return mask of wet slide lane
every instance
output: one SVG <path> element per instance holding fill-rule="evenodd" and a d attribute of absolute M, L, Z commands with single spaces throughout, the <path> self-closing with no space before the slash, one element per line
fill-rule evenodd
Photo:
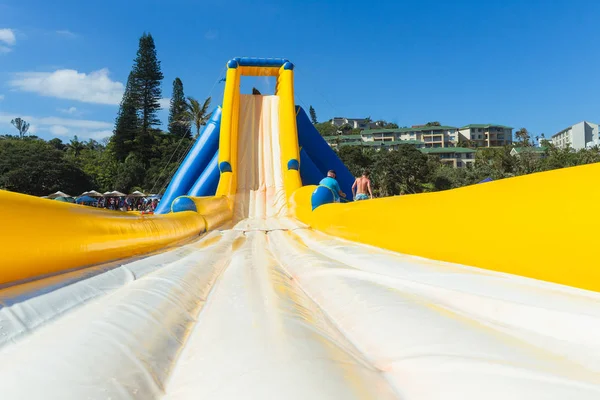
<path fill-rule="evenodd" d="M 534 398 L 542 393 L 544 399 L 575 398 L 599 398 L 600 349 L 595 335 L 600 327 L 599 294 L 533 280 L 397 254 L 340 240 L 312 231 L 286 219 L 241 221 L 233 229 L 209 234 L 193 244 L 111 268 L 41 293 L 25 286 L 0 290 L 0 384 L 5 399 L 36 398 L 188 399 L 195 398 L 383 399 L 387 398 L 418 399 L 452 398 Z"/>

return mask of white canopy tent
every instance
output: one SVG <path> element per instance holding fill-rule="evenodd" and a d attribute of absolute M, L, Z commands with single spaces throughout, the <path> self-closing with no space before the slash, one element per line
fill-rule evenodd
<path fill-rule="evenodd" d="M 56 192 L 47 196 L 48 199 L 55 199 L 61 197 L 72 197 L 72 196 L 63 192 L 59 191 Z"/>
<path fill-rule="evenodd" d="M 90 190 L 92 191 L 87 191 L 81 194 L 80 197 L 86 196 L 95 197 L 102 197 L 103 195 L 103 194 L 94 190 Z"/>

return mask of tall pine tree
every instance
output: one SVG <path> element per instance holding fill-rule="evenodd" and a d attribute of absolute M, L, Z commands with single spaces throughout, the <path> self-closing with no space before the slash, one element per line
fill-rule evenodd
<path fill-rule="evenodd" d="M 180 137 L 191 138 L 191 126 L 188 120 L 184 119 L 184 115 L 187 109 L 186 99 L 184 93 L 182 81 L 177 77 L 173 83 L 173 93 L 170 101 L 169 124 L 169 132 L 173 135 Z"/>
<path fill-rule="evenodd" d="M 312 105 L 310 105 L 309 110 L 310 117 L 311 121 L 313 124 L 317 124 L 318 123 L 317 118 L 316 112 Z"/>
<path fill-rule="evenodd" d="M 133 73 L 130 73 L 115 123 L 115 127 L 111 141 L 113 151 L 117 160 L 123 162 L 128 155 L 134 148 L 134 142 L 138 133 L 139 123 L 137 111 L 138 107 L 134 90 L 134 80 Z"/>
<path fill-rule="evenodd" d="M 163 77 L 160 67 L 160 61 L 158 60 L 154 41 L 151 35 L 144 33 L 139 42 L 139 47 L 132 71 L 134 79 L 133 89 L 139 109 L 139 129 L 135 142 L 135 151 L 144 163 L 148 162 L 151 155 L 151 148 L 153 141 L 152 135 L 155 130 L 155 126 L 161 124 L 156 114 L 160 109 L 161 89 L 160 85 Z"/>

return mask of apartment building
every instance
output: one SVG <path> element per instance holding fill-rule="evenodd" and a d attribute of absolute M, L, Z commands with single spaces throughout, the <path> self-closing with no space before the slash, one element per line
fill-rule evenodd
<path fill-rule="evenodd" d="M 592 123 L 587 121 L 583 121 L 568 127 L 555 134 L 550 138 L 550 142 L 555 146 L 562 149 L 569 147 L 578 150 L 591 147 L 596 145 L 600 145 L 600 141 L 599 128 L 598 124 Z"/>
<path fill-rule="evenodd" d="M 361 131 L 361 136 L 365 142 L 378 141 L 386 142 L 401 141 L 405 141 L 410 140 L 423 142 L 425 148 L 436 148 L 455 147 L 458 142 L 458 128 L 449 126 L 414 126 L 410 128 L 382 129 L 369 129 Z"/>
<path fill-rule="evenodd" d="M 389 151 L 393 150 L 397 150 L 401 145 L 410 145 L 414 146 L 418 148 L 422 148 L 426 145 L 423 142 L 415 140 L 399 140 L 390 142 L 391 141 L 364 141 L 360 143 L 342 143 L 339 147 L 355 145 L 372 148 L 378 151 L 383 149 Z"/>
<path fill-rule="evenodd" d="M 461 140 L 468 140 L 474 143 L 478 147 L 499 147 L 512 144 L 512 132 L 513 128 L 507 126 L 488 124 L 471 124 L 461 127 L 459 131 Z"/>
<path fill-rule="evenodd" d="M 353 129 L 369 129 L 377 125 L 373 122 L 369 121 L 365 118 L 351 118 L 339 117 L 335 117 L 330 121 L 333 126 L 340 127 L 345 125 L 349 125 Z"/>
<path fill-rule="evenodd" d="M 421 148 L 420 151 L 429 156 L 435 156 L 443 163 L 451 166 L 454 168 L 463 168 L 473 164 L 475 161 L 475 156 L 476 150 L 467 148 L 455 147 L 447 147 L 445 148 Z"/>

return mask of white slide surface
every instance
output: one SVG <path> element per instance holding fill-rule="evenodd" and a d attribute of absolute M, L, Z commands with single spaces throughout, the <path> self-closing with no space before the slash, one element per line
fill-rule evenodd
<path fill-rule="evenodd" d="M 40 399 L 424 399 L 599 399 L 600 391 L 600 294 L 515 276 L 398 254 L 324 235 L 286 218 L 277 135 L 277 96 L 241 96 L 238 194 L 233 229 L 212 232 L 194 243 L 137 260 L 90 269 L 0 290 L 0 399 Z"/>

